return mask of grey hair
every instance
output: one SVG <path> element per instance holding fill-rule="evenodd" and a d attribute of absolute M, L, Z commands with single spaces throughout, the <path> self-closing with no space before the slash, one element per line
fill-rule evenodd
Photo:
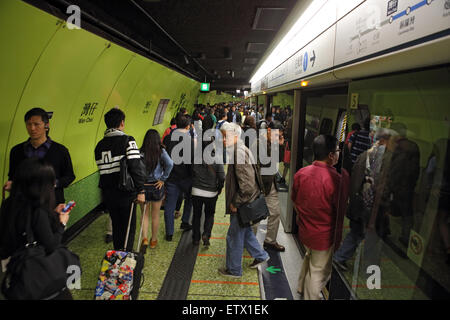
<path fill-rule="evenodd" d="M 241 135 L 241 128 L 238 124 L 226 122 L 227 123 L 224 123 L 220 129 L 222 131 L 228 132 L 227 133 L 227 135 L 237 136 L 240 137 Z"/>

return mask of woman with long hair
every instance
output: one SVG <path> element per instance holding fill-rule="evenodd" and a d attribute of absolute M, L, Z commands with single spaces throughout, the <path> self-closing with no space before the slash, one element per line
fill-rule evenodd
<path fill-rule="evenodd" d="M 146 202 L 151 204 L 152 228 L 152 233 L 150 245 L 150 248 L 155 248 L 157 244 L 157 240 L 159 225 L 159 215 L 162 202 L 165 192 L 164 184 L 167 179 L 168 178 L 173 167 L 173 162 L 161 143 L 159 132 L 153 129 L 149 129 L 146 133 L 141 150 L 146 168 L 147 172 L 147 180 L 144 186 L 146 193 Z M 145 249 L 148 245 L 148 241 L 149 205 L 147 205 L 144 213 L 143 228 L 143 236 L 142 247 Z"/>
<path fill-rule="evenodd" d="M 55 194 L 54 190 L 56 182 L 55 172 L 52 166 L 41 159 L 34 158 L 30 158 L 23 161 L 18 168 L 16 177 L 12 185 L 10 196 L 2 202 L 0 221 L 0 259 L 5 259 L 13 255 L 17 251 L 27 244 L 26 231 L 30 227 L 36 242 L 44 247 L 47 254 L 53 253 L 61 244 L 64 229 L 69 219 L 69 212 L 61 212 L 66 204 L 60 204 L 55 207 Z M 61 287 L 61 293 L 53 299 L 72 299 L 70 292 Z"/>

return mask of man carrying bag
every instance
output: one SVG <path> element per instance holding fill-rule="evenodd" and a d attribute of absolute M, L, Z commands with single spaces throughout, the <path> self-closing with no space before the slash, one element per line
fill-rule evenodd
<path fill-rule="evenodd" d="M 133 137 L 127 135 L 123 132 L 124 128 L 125 114 L 119 109 L 113 108 L 105 114 L 104 118 L 107 127 L 104 138 L 98 143 L 95 149 L 95 159 L 99 169 L 100 177 L 99 187 L 102 189 L 102 195 L 103 201 L 111 217 L 113 230 L 113 242 L 115 250 L 123 250 L 132 202 L 136 200 L 140 203 L 145 204 L 145 194 L 144 185 L 146 177 L 146 171 L 145 166 L 141 159 L 140 152 Z M 130 226 L 128 246 L 124 249 L 131 251 L 135 236 L 136 222 L 135 210 L 133 210 Z"/>
<path fill-rule="evenodd" d="M 242 257 L 244 246 L 255 259 L 250 267 L 255 268 L 262 263 L 268 260 L 269 256 L 259 243 L 250 226 L 259 215 L 264 215 L 264 209 L 268 213 L 259 185 L 263 185 L 254 166 L 256 163 L 250 151 L 240 139 L 241 130 L 238 124 L 227 123 L 222 126 L 221 131 L 223 138 L 223 143 L 228 152 L 237 152 L 234 163 L 229 164 L 227 173 L 225 186 L 226 192 L 226 213 L 230 215 L 230 226 L 227 235 L 226 268 L 219 269 L 219 273 L 225 276 L 237 278 L 242 277 Z M 244 219 L 240 221 L 244 226 L 240 226 L 239 218 Z"/>

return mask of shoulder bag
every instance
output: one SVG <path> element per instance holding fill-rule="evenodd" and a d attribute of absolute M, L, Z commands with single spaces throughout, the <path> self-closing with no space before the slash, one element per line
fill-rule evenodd
<path fill-rule="evenodd" d="M 127 159 L 126 152 L 127 147 L 129 139 L 127 135 L 126 137 L 125 142 L 125 155 L 121 158 L 120 163 L 120 167 L 119 180 L 118 189 L 122 191 L 129 192 L 133 192 L 135 191 L 135 187 L 133 179 L 129 172 Z"/>
<path fill-rule="evenodd" d="M 262 186 L 260 180 L 259 174 L 254 165 L 252 166 L 255 172 L 256 179 L 260 193 L 256 199 L 252 201 L 242 205 L 238 209 L 237 215 L 239 224 L 242 228 L 251 226 L 265 219 L 269 216 L 269 212 L 264 195 L 262 191 Z M 235 169 L 234 172 L 235 177 L 237 185 L 238 183 Z"/>
<path fill-rule="evenodd" d="M 2 284 L 2 292 L 7 299 L 12 300 L 34 300 L 51 299 L 57 296 L 66 288 L 69 275 L 73 268 L 79 268 L 81 276 L 81 267 L 79 257 L 68 249 L 62 245 L 51 253 L 47 255 L 45 248 L 36 242 L 34 238 L 29 219 L 28 217 L 26 236 L 27 241 L 26 245 L 16 251 L 12 256 L 7 268 Z"/>

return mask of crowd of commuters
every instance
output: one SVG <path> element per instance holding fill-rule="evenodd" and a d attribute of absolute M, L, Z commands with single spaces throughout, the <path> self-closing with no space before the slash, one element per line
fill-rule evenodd
<path fill-rule="evenodd" d="M 239 103 L 196 106 L 191 116 L 184 107 L 179 110 L 162 136 L 154 129 L 147 130 L 140 149 L 133 137 L 125 134 L 125 113 L 117 108 L 110 109 L 103 117 L 107 128 L 103 138 L 96 146 L 94 154 L 100 177 L 99 185 L 103 203 L 110 216 L 114 249 L 132 251 L 136 228 L 136 209 L 130 213 L 133 202 L 140 204 L 144 215 L 142 249 L 157 247 L 160 211 L 164 205 L 165 241 L 173 241 L 175 220 L 181 216 L 181 230 L 192 230 L 192 244 L 197 247 L 202 240 L 204 246 L 209 246 L 214 222 L 217 199 L 225 187 L 225 213 L 230 215 L 230 224 L 226 239 L 226 259 L 224 268 L 218 270 L 221 275 L 236 278 L 243 276 L 242 257 L 244 247 L 254 259 L 250 267 L 255 268 L 269 259 L 268 250 L 283 252 L 286 248 L 277 242 L 280 218 L 279 187 L 286 175 L 290 160 L 288 154 L 291 142 L 292 116 L 290 109 L 273 108 L 263 116 L 262 109 Z M 371 121 L 369 117 L 360 124 L 354 123 L 344 143 L 329 135 L 318 135 L 313 141 L 312 147 L 314 162 L 295 173 L 291 193 L 300 239 L 306 251 L 299 278 L 298 291 L 305 299 L 317 300 L 330 277 L 333 259 L 342 270 L 347 270 L 346 264 L 364 238 L 367 260 L 372 264 L 379 264 L 379 253 L 374 249 L 377 241 L 390 235 L 389 215 L 401 216 L 402 224 L 399 241 L 407 247 L 413 222 L 413 195 L 420 168 L 420 155 L 418 145 L 407 138 L 406 126 L 400 123 L 392 123 L 390 127 L 371 130 Z M 63 212 L 65 202 L 63 190 L 75 179 L 69 150 L 49 137 L 50 124 L 48 113 L 38 107 L 26 112 L 24 119 L 30 139 L 13 147 L 10 153 L 9 178 L 3 188 L 11 194 L 2 204 L 0 223 L 0 259 L 6 259 L 26 243 L 25 231 L 30 222 L 35 239 L 50 253 L 61 244 L 63 232 L 69 218 L 68 212 Z M 239 223 L 239 208 L 264 194 L 268 210 L 267 229 L 263 245 L 256 239 L 258 225 L 244 226 Z M 438 186 L 440 220 L 448 217 L 448 164 Z M 432 177 L 438 169 L 437 162 L 448 161 L 448 151 L 445 156 L 434 151 L 427 164 L 430 189 L 436 184 Z M 341 242 L 344 215 L 350 219 L 350 231 Z M 121 183 L 124 165 L 132 182 L 131 189 Z M 200 161 L 196 161 L 195 153 L 203 154 L 212 150 L 213 162 L 202 156 Z M 57 298 L 71 299 L 70 291 L 62 289 Z M 280 157 L 285 166 L 281 179 L 277 169 Z M 441 228 L 442 237 L 448 248 L 448 229 Z M 260 147 L 265 149 L 269 162 L 262 161 Z M 252 129 L 257 140 L 247 138 Z M 182 217 L 179 211 L 184 200 Z M 212 128 L 214 134 L 205 134 Z M 151 236 L 148 229 L 151 220 Z"/>

